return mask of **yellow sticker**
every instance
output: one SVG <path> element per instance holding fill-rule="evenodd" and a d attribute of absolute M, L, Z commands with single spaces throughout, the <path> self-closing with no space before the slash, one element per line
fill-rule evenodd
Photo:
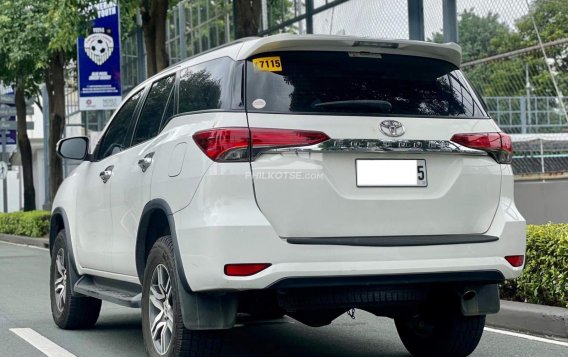
<path fill-rule="evenodd" d="M 272 57 L 265 57 L 253 59 L 252 61 L 256 68 L 257 69 L 262 71 L 279 72 L 283 70 L 281 60 L 279 56 L 274 56 Z"/>

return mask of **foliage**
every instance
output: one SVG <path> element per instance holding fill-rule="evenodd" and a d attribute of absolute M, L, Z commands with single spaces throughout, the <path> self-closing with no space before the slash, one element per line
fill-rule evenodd
<path fill-rule="evenodd" d="M 560 39 L 568 38 L 568 2 L 565 0 L 537 0 L 532 3 L 531 8 L 538 30 L 544 42 Z M 536 43 L 537 39 L 532 20 L 530 16 L 526 15 L 519 19 L 516 24 L 518 30 L 523 44 L 528 45 Z"/>
<path fill-rule="evenodd" d="M 42 1 L 28 0 L 2 0 L 0 4 L 0 79 L 6 83 L 14 83 L 19 76 L 24 83 L 27 91 L 36 93 L 39 82 L 43 79 L 44 71 L 48 64 L 50 52 L 63 51 L 68 54 L 74 54 L 76 50 L 76 40 L 78 35 L 85 32 L 87 27 L 87 19 L 92 16 L 92 5 L 99 0 L 46 0 Z"/>
<path fill-rule="evenodd" d="M 41 43 L 41 34 L 45 33 L 45 24 L 40 19 L 45 16 L 47 9 L 44 2 L 39 2 L 32 0 L 5 0 L 0 3 L 0 80 L 7 84 L 18 83 L 29 92 L 36 92 L 38 84 L 43 76 L 43 70 L 46 60 L 45 43 Z"/>
<path fill-rule="evenodd" d="M 490 12 L 484 16 L 477 15 L 472 8 L 460 14 L 460 19 L 458 24 L 459 42 L 462 48 L 463 60 L 465 62 L 494 55 L 501 52 L 503 45 L 507 43 L 507 37 L 510 31 L 507 25 L 499 20 L 499 14 Z M 443 43 L 443 33 L 437 32 L 432 35 L 431 41 L 439 43 Z"/>
<path fill-rule="evenodd" d="M 527 237 L 526 260 L 523 275 L 515 280 L 507 281 L 502 287 L 502 297 L 512 300 L 553 306 L 568 307 L 568 224 L 554 224 L 550 223 L 542 226 L 531 225 L 527 226 Z"/>
<path fill-rule="evenodd" d="M 492 61 L 477 65 L 464 67 L 464 70 L 471 81 L 484 96 L 524 96 L 526 92 L 525 85 L 525 70 L 528 69 L 532 88 L 532 95 L 539 96 L 557 96 L 542 52 L 538 49 L 525 54 Z M 474 9 L 469 9 L 460 14 L 459 26 L 459 42 L 462 48 L 464 63 L 478 59 L 485 58 L 538 44 L 537 38 L 530 13 L 519 18 L 512 30 L 500 20 L 498 15 L 490 12 L 486 16 L 481 16 L 474 13 Z M 531 6 L 531 13 L 534 17 L 542 39 L 544 43 L 568 37 L 568 1 L 562 0 L 535 0 Z M 560 88 L 564 92 L 568 91 L 568 45 L 560 45 L 547 48 L 546 52 Z M 443 39 L 442 33 L 434 33 L 431 40 L 442 43 Z"/>
<path fill-rule="evenodd" d="M 34 237 L 42 237 L 47 235 L 49 231 L 50 221 L 50 211 L 31 211 L 28 212 L 0 213 L 0 233 Z"/>

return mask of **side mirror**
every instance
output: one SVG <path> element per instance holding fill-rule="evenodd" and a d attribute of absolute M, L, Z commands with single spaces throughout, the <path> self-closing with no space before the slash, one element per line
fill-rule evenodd
<path fill-rule="evenodd" d="M 70 137 L 72 138 L 61 139 L 57 144 L 57 152 L 59 156 L 66 159 L 80 160 L 84 160 L 88 157 L 89 137 Z"/>

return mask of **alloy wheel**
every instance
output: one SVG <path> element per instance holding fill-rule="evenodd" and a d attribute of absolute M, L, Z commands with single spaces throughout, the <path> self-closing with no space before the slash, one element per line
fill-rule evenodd
<path fill-rule="evenodd" d="M 62 312 L 64 308 L 66 299 L 67 281 L 67 270 L 65 264 L 65 252 L 63 248 L 59 248 L 56 258 L 55 274 L 56 278 L 54 281 L 54 288 L 53 286 L 55 296 L 56 304 L 58 311 Z"/>
<path fill-rule="evenodd" d="M 159 354 L 163 355 L 167 352 L 172 341 L 173 335 L 174 317 L 173 308 L 171 278 L 166 266 L 160 264 L 155 267 L 152 275 L 149 298 L 149 310 L 150 332 L 154 347 Z"/>

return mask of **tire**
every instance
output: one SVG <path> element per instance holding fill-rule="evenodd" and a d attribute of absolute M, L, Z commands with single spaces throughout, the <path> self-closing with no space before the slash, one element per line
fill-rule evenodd
<path fill-rule="evenodd" d="M 448 315 L 423 318 L 419 316 L 402 318 L 395 318 L 395 323 L 399 336 L 407 350 L 415 357 L 440 356 L 447 356 L 458 357 L 470 355 L 475 349 L 480 341 L 485 323 L 485 316 L 473 316 Z"/>
<path fill-rule="evenodd" d="M 184 327 L 178 291 L 179 287 L 176 276 L 177 272 L 174 255 L 174 247 L 170 236 L 165 236 L 156 241 L 149 254 L 144 274 L 142 297 L 142 327 L 146 352 L 150 356 L 218 356 L 221 351 L 221 331 L 189 330 Z"/>
<path fill-rule="evenodd" d="M 51 254 L 50 277 L 50 293 L 51 307 L 53 319 L 57 326 L 63 329 L 71 330 L 92 328 L 95 324 L 99 316 L 101 307 L 101 300 L 95 298 L 72 296 L 72 289 L 69 272 L 71 268 L 69 257 L 73 253 L 69 251 L 66 242 L 66 234 L 65 230 L 61 230 L 55 239 Z"/>

